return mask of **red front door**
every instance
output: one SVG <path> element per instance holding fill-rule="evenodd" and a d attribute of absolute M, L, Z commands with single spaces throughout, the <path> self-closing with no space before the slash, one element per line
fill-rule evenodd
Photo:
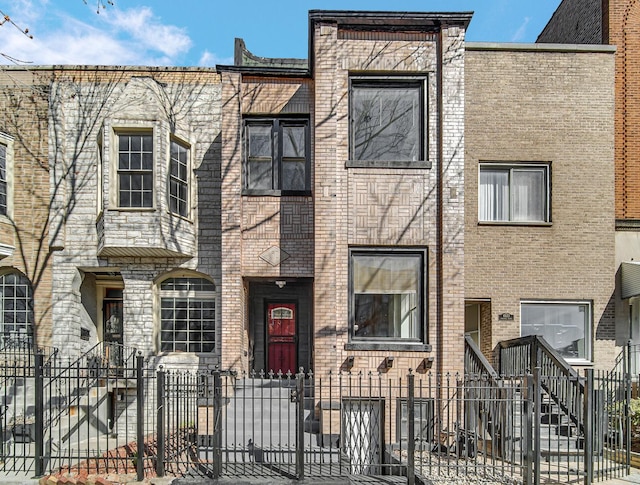
<path fill-rule="evenodd" d="M 268 356 L 268 369 L 276 372 L 280 371 L 284 373 L 290 372 L 295 374 L 296 366 L 296 303 L 267 303 L 267 334 Z"/>

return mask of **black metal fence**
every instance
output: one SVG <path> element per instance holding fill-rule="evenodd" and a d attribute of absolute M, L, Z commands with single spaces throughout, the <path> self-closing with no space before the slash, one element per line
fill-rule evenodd
<path fill-rule="evenodd" d="M 2 458 L 0 470 L 10 474 L 18 471 L 35 476 L 54 473 L 75 475 L 134 474 L 139 478 L 153 476 L 260 477 L 300 479 L 322 476 L 377 475 L 404 477 L 407 483 L 419 483 L 425 479 L 447 481 L 454 477 L 473 481 L 516 483 L 586 483 L 627 473 L 629 460 L 629 375 L 587 372 L 582 409 L 572 411 L 581 424 L 577 426 L 564 409 L 548 397 L 547 389 L 557 389 L 565 376 L 542 377 L 539 368 L 529 375 L 496 380 L 480 375 L 413 373 L 393 376 L 379 373 L 294 374 L 250 373 L 166 369 L 124 347 L 99 345 L 76 361 L 63 363 L 58 355 L 35 354 L 30 370 L 26 356 L 0 361 L 0 378 L 3 385 L 2 428 Z"/>

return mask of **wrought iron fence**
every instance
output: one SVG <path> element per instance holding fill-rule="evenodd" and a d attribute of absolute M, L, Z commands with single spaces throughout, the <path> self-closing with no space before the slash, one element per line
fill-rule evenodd
<path fill-rule="evenodd" d="M 154 358 L 145 359 L 126 347 L 98 346 L 73 363 L 39 353 L 33 356 L 33 370 L 26 370 L 27 357 L 0 362 L 4 401 L 0 432 L 3 456 L 0 471 L 39 475 L 53 473 L 79 475 L 115 473 L 136 474 L 139 479 L 152 476 L 261 477 L 298 479 L 325 476 L 368 475 L 405 476 L 407 483 L 460 477 L 471 483 L 478 480 L 515 483 L 585 483 L 626 473 L 629 450 L 628 374 L 587 372 L 582 409 L 573 410 L 583 425 L 577 426 L 563 408 L 550 399 L 545 389 L 557 389 L 566 376 L 543 376 L 537 368 L 532 374 L 495 381 L 494 376 L 420 373 L 391 374 L 377 373 L 282 374 L 266 373 L 237 374 L 230 372 L 167 369 L 158 366 Z"/>

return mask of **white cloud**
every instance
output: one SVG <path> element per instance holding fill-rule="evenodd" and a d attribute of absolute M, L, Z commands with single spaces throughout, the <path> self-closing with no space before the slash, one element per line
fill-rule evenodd
<path fill-rule="evenodd" d="M 46 5 L 48 0 L 14 0 L 10 7 L 16 12 L 29 11 L 30 31 L 34 33 L 34 38 L 30 39 L 14 28 L 7 28 L 6 24 L 0 27 L 1 53 L 23 61 L 28 61 L 35 64 L 158 65 L 172 65 L 179 62 L 179 57 L 191 48 L 192 42 L 185 30 L 172 25 L 164 24 L 153 13 L 149 7 L 144 7 L 122 11 L 114 7 L 109 7 L 98 15 L 92 10 L 86 23 L 57 10 L 53 10 L 56 4 Z M 10 60 L 0 56 L 0 64 L 10 64 Z"/>
<path fill-rule="evenodd" d="M 216 65 L 232 65 L 234 60 L 231 58 L 221 58 L 215 54 L 205 50 L 200 57 L 198 62 L 198 66 L 208 67 L 212 67 Z"/>
<path fill-rule="evenodd" d="M 106 11 L 104 17 L 109 24 L 120 31 L 126 32 L 145 48 L 160 51 L 170 57 L 180 54 L 189 50 L 192 44 L 191 40 L 185 30 L 172 25 L 164 25 L 153 14 L 150 7 L 142 7 L 137 9 L 121 10 L 115 9 Z"/>
<path fill-rule="evenodd" d="M 525 38 L 526 34 L 527 27 L 530 22 L 531 18 L 529 17 L 525 17 L 523 22 L 512 36 L 511 39 L 512 42 L 517 42 L 521 41 Z"/>

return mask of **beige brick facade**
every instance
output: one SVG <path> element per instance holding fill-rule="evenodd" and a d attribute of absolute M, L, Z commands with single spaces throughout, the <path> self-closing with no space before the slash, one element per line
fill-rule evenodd
<path fill-rule="evenodd" d="M 0 274 L 17 271 L 28 278 L 33 290 L 33 313 L 36 340 L 41 345 L 50 345 L 52 329 L 51 295 L 52 287 L 52 272 L 49 264 L 52 252 L 49 242 L 50 228 L 48 224 L 49 212 L 49 180 L 50 170 L 48 154 L 48 113 L 49 75 L 39 70 L 6 69 L 0 72 L 0 142 L 7 147 L 7 160 L 11 162 L 7 168 L 8 177 L 12 182 L 9 192 L 9 213 L 0 217 L 0 243 L 3 247 L 0 262 Z"/>
<path fill-rule="evenodd" d="M 608 309 L 614 288 L 613 163 L 613 88 L 611 81 L 614 58 L 612 49 L 596 47 L 589 49 L 550 47 L 534 49 L 489 45 L 468 45 L 466 55 L 466 89 L 465 130 L 466 152 L 465 181 L 465 295 L 468 300 L 490 299 L 491 319 L 482 323 L 481 334 L 490 332 L 491 346 L 483 345 L 485 352 L 492 350 L 500 340 L 520 337 L 520 306 L 522 300 L 576 300 L 593 302 L 593 324 L 590 337 L 593 345 L 593 361 L 604 368 L 609 368 L 616 354 L 614 322 Z M 480 162 L 544 162 L 549 163 L 551 223 L 539 225 L 499 225 L 478 223 L 478 168 Z M 514 316 L 512 320 L 498 318 L 503 312 Z"/>

